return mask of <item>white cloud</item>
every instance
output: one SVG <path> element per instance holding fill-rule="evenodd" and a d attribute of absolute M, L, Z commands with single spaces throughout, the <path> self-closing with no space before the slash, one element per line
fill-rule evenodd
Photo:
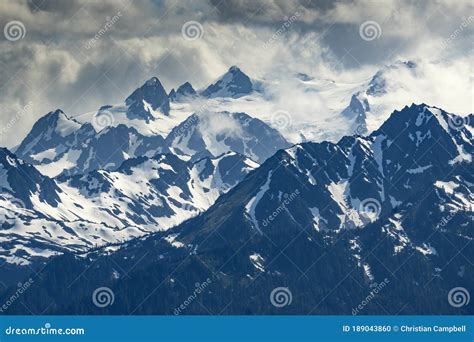
<path fill-rule="evenodd" d="M 26 26 L 26 38 L 16 42 L 0 40 L 0 79 L 4 80 L 0 94 L 1 109 L 0 124 L 8 123 L 27 103 L 33 103 L 31 114 L 23 116 L 13 131 L 0 137 L 0 145 L 13 146 L 27 133 L 37 118 L 54 109 L 61 108 L 72 116 L 95 110 L 101 105 L 121 102 L 138 86 L 151 76 L 158 76 L 168 90 L 188 80 L 197 88 L 203 88 L 233 65 L 239 65 L 249 76 L 270 80 L 279 86 L 273 90 L 278 106 L 300 113 L 324 111 L 324 99 L 310 99 L 288 80 L 297 72 L 303 72 L 320 79 L 331 79 L 343 82 L 354 82 L 366 79 L 383 65 L 398 59 L 417 59 L 427 62 L 423 79 L 413 79 L 412 97 L 428 98 L 453 111 L 472 111 L 471 97 L 467 93 L 472 87 L 471 63 L 465 56 L 472 47 L 470 40 L 474 24 L 470 22 L 446 48 L 443 44 L 463 21 L 463 17 L 472 12 L 471 1 L 442 2 L 384 1 L 383 7 L 370 0 L 335 3 L 296 1 L 235 1 L 214 8 L 213 1 L 142 1 L 138 2 L 109 0 L 98 2 L 80 1 L 24 1 L 8 0 L 0 2 L 0 25 L 12 20 L 21 20 Z M 372 42 L 362 41 L 358 35 L 359 24 L 366 20 L 379 20 L 382 28 L 382 38 Z M 181 37 L 181 25 L 190 20 L 197 20 L 203 25 L 204 34 L 201 39 L 190 42 Z M 104 33 L 92 48 L 86 49 L 86 45 L 118 11 L 122 14 L 117 22 Z M 299 12 L 298 19 L 269 44 L 264 45 L 292 14 Z M 39 9 L 31 3 L 40 3 Z"/>

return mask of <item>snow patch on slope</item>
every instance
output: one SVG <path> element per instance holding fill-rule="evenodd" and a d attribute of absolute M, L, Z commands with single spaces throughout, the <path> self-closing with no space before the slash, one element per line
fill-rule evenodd
<path fill-rule="evenodd" d="M 256 208 L 263 196 L 269 189 L 272 175 L 273 171 L 270 171 L 268 175 L 267 174 L 267 179 L 265 183 L 259 190 L 255 196 L 247 203 L 245 207 L 245 211 L 247 215 L 250 219 L 250 221 L 255 228 L 259 231 L 261 231 L 259 227 L 259 223 L 256 217 Z"/>

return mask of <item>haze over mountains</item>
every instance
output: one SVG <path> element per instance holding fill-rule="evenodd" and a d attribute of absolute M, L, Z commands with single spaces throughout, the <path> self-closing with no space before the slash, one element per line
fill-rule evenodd
<path fill-rule="evenodd" d="M 415 62 L 398 62 L 383 69 L 363 84 L 340 85 L 306 75 L 295 76 L 305 91 L 326 97 L 332 120 L 309 118 L 304 122 L 294 122 L 290 112 L 268 111 L 276 101 L 271 92 L 272 82 L 252 79 L 235 66 L 205 89 L 195 89 L 189 82 L 168 93 L 155 76 L 131 93 L 122 104 L 102 106 L 97 112 L 71 117 L 59 109 L 42 116 L 15 151 L 0 149 L 0 258 L 17 272 L 4 277 L 9 285 L 30 274 L 29 267 L 42 270 L 36 286 L 27 293 L 23 301 L 40 312 L 46 302 L 53 304 L 46 313 L 95 313 L 96 307 L 82 303 L 92 289 L 106 285 L 116 290 L 117 304 L 106 311 L 113 314 L 138 313 L 170 313 L 197 283 L 209 278 L 214 282 L 203 300 L 217 312 L 259 314 L 275 312 L 263 299 L 279 283 L 295 289 L 295 306 L 285 313 L 304 313 L 321 305 L 316 313 L 347 313 L 373 286 L 387 277 L 400 280 L 379 299 L 388 307 L 410 313 L 452 312 L 444 298 L 430 298 L 428 292 L 442 293 L 457 284 L 473 285 L 473 235 L 474 189 L 473 169 L 474 115 L 461 117 L 428 104 L 406 104 L 395 111 L 388 110 L 397 105 L 390 95 L 398 82 L 388 78 L 389 71 L 416 73 Z M 73 282 L 77 296 L 45 291 L 49 288 L 68 288 L 74 274 L 84 272 L 90 275 Z M 326 302 L 324 296 L 348 274 L 352 275 L 339 293 Z M 153 287 L 152 299 L 143 307 L 139 300 Z M 411 305 L 400 308 L 416 291 L 421 293 Z M 11 306 L 11 313 L 25 313 L 19 305 Z M 197 304 L 188 313 L 205 313 Z M 374 303 L 370 313 L 382 312 Z M 147 259 L 136 266 L 132 259 Z"/>
<path fill-rule="evenodd" d="M 397 87 L 404 88 L 387 73 L 394 71 L 416 73 L 416 64 L 412 62 L 399 62 L 381 69 L 370 81 L 357 84 L 336 84 L 331 81 L 299 76 L 295 77 L 304 91 L 315 96 L 315 102 L 323 96 L 327 102 L 325 113 L 317 113 L 300 121 L 294 113 L 278 109 L 278 100 L 272 90 L 276 86 L 270 82 L 251 79 L 235 66 L 215 82 L 205 89 L 195 91 L 189 81 L 179 87 L 177 92 L 171 89 L 169 97 L 157 77 L 153 77 L 137 89 L 119 105 L 104 105 L 97 112 L 87 113 L 73 118 L 58 109 L 39 119 L 30 132 L 15 151 L 19 157 L 38 167 L 43 173 L 53 177 L 66 172 L 70 174 L 81 173 L 101 168 L 110 169 L 118 166 L 129 157 L 146 155 L 150 156 L 159 152 L 168 152 L 190 154 L 211 152 L 215 156 L 230 150 L 245 154 L 259 162 L 265 160 L 277 150 L 302 141 L 338 141 L 343 135 L 365 134 L 378 128 L 394 109 L 401 107 L 407 103 L 393 103 L 393 98 L 385 99 Z M 242 139 L 248 142 L 257 134 L 249 132 L 259 130 L 270 139 L 260 139 L 260 146 L 250 141 L 251 146 L 236 146 L 234 141 Z M 176 129 L 182 129 L 185 124 L 186 134 L 176 134 Z M 244 149 L 252 150 L 254 147 L 260 150 L 244 153 Z M 263 123 L 279 131 L 264 127 Z M 225 112 L 242 114 L 228 114 L 226 119 Z M 214 113 L 224 113 L 221 117 Z"/>

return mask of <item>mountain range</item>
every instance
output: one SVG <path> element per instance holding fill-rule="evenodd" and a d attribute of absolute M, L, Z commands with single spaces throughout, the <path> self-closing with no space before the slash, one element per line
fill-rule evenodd
<path fill-rule="evenodd" d="M 15 290 L 15 283 L 33 276 L 34 284 L 22 297 L 22 301 L 9 307 L 9 313 L 86 314 L 172 314 L 194 291 L 199 283 L 210 282 L 199 297 L 184 308 L 183 314 L 349 314 L 381 283 L 388 284 L 364 307 L 363 314 L 446 314 L 473 313 L 472 304 L 460 309 L 450 306 L 445 296 L 455 286 L 473 289 L 473 258 L 474 170 L 472 160 L 474 149 L 474 115 L 460 116 L 426 104 L 414 104 L 392 112 L 375 131 L 370 117 L 384 106 L 379 102 L 388 91 L 386 70 L 416 71 L 416 63 L 400 62 L 377 73 L 366 85 L 348 88 L 347 107 L 338 110 L 338 118 L 345 121 L 349 134 L 335 141 L 293 143 L 271 123 L 240 111 L 226 111 L 221 103 L 265 98 L 265 82 L 252 80 L 235 66 L 204 90 L 195 90 L 189 82 L 168 94 L 156 77 L 134 91 L 121 105 L 105 105 L 96 112 L 73 118 L 58 109 L 41 118 L 16 150 L 0 149 L 0 215 L 3 219 L 0 234 L 0 257 L 6 261 L 2 274 L 5 299 Z M 105 285 L 116 295 L 114 304 L 105 308 L 95 307 L 90 298 L 92 291 Z M 292 298 L 287 306 L 274 305 L 269 299 L 275 288 L 285 288 Z M 309 88 L 322 82 L 300 74 L 299 79 Z"/>
<path fill-rule="evenodd" d="M 103 106 L 96 112 L 76 118 L 69 116 L 59 109 L 45 115 L 36 122 L 32 129 L 15 151 L 17 156 L 38 168 L 40 172 L 51 177 L 81 174 L 100 169 L 114 170 L 129 158 L 144 156 L 151 157 L 158 153 L 175 153 L 189 156 L 195 159 L 201 156 L 217 156 L 232 151 L 244 154 L 258 162 L 262 162 L 281 148 L 289 147 L 290 143 L 275 129 L 262 121 L 244 113 L 210 112 L 204 103 L 193 113 L 188 113 L 183 115 L 170 113 L 170 100 L 159 80 L 154 76 L 131 94 L 125 101 L 125 105 Z M 248 78 L 237 67 L 233 67 L 215 83 L 227 89 L 225 95 L 241 95 L 243 90 L 239 85 L 243 77 Z M 181 97 L 190 94 L 191 85 L 187 83 L 180 87 L 176 93 Z M 214 89 L 211 85 L 202 96 L 215 97 L 223 92 L 211 92 L 209 88 Z"/>

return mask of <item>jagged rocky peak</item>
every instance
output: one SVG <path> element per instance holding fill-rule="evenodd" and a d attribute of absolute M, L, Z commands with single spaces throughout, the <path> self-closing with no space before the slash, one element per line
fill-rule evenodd
<path fill-rule="evenodd" d="M 358 114 L 364 113 L 365 111 L 369 111 L 370 109 L 367 99 L 361 99 L 356 96 L 357 95 L 353 95 L 351 98 L 350 105 L 354 112 Z"/>
<path fill-rule="evenodd" d="M 355 93 L 357 94 L 352 95 L 349 105 L 342 111 L 342 115 L 347 118 L 350 119 L 354 119 L 362 116 L 363 117 L 365 118 L 365 113 L 371 110 L 368 102 L 364 95 L 360 93 Z"/>
<path fill-rule="evenodd" d="M 359 93 L 352 95 L 351 100 L 349 106 L 342 111 L 342 115 L 348 119 L 352 120 L 352 131 L 354 134 L 363 135 L 368 132 L 367 125 L 367 112 L 370 112 L 370 107 L 367 98 L 362 93 Z"/>
<path fill-rule="evenodd" d="M 65 139 L 69 135 L 80 129 L 81 124 L 73 118 L 66 115 L 61 109 L 57 109 L 48 113 L 39 119 L 33 126 L 31 130 L 22 142 L 16 151 L 17 155 L 23 158 L 28 153 L 41 150 L 45 148 L 54 148 Z M 40 141 L 41 146 L 38 145 Z"/>
<path fill-rule="evenodd" d="M 466 118 L 451 114 L 439 108 L 423 104 L 413 104 L 409 107 L 405 106 L 401 111 L 396 111 L 384 123 L 379 129 L 373 132 L 372 136 L 387 145 L 387 149 L 391 151 L 389 154 L 400 156 L 400 149 L 411 155 L 410 163 L 415 165 L 414 167 L 424 167 L 431 172 L 435 167 L 435 162 L 440 163 L 439 168 L 445 169 L 449 166 L 461 163 L 466 165 L 471 163 L 474 152 L 473 145 L 474 141 L 472 124 Z"/>
<path fill-rule="evenodd" d="M 185 97 L 193 96 L 196 95 L 196 92 L 192 85 L 188 82 L 184 83 L 178 87 L 176 91 L 173 88 L 169 95 L 170 100 L 174 101 L 178 101 Z"/>
<path fill-rule="evenodd" d="M 141 119 L 148 122 L 155 119 L 155 112 L 158 111 L 166 115 L 169 115 L 170 107 L 168 96 L 163 86 L 157 77 L 153 77 L 144 83 L 141 87 L 137 89 L 127 98 L 125 102 L 128 107 L 127 117 L 131 119 Z"/>
<path fill-rule="evenodd" d="M 54 206 L 59 198 L 58 195 L 58 190 L 53 180 L 43 175 L 33 166 L 20 159 L 6 148 L 0 148 L 0 203 L 7 197 L 13 206 L 19 204 L 23 207 L 31 207 L 32 198 L 36 198 L 43 202 Z M 0 222 L 2 218 L 2 214 L 0 211 Z M 0 223 L 1 228 L 2 222 Z"/>
<path fill-rule="evenodd" d="M 413 103 L 412 105 L 406 106 L 399 111 L 395 110 L 392 114 L 377 131 L 398 136 L 404 131 L 408 133 L 413 133 L 413 131 L 424 132 L 430 129 L 436 129 L 451 135 L 457 131 L 462 130 L 465 123 L 458 124 L 455 122 L 458 116 L 450 114 L 439 108 L 428 105 L 424 103 L 418 104 Z M 434 132 L 430 132 L 430 138 Z"/>
<path fill-rule="evenodd" d="M 250 78 L 236 66 L 233 66 L 213 84 L 210 85 L 201 95 L 212 98 L 215 97 L 227 97 L 238 98 L 251 93 L 255 90 L 252 82 Z"/>
<path fill-rule="evenodd" d="M 407 68 L 405 69 L 412 71 L 416 70 L 417 64 L 412 61 L 397 61 L 394 63 L 386 66 L 377 72 L 371 80 L 366 93 L 371 96 L 381 96 L 387 93 L 387 88 L 386 90 L 387 82 L 387 72 L 394 70 Z"/>
<path fill-rule="evenodd" d="M 41 118 L 37 122 L 38 126 L 53 128 L 56 133 L 64 137 L 76 130 L 80 128 L 81 124 L 73 118 L 67 115 L 60 108 L 50 112 Z"/>
<path fill-rule="evenodd" d="M 189 82 L 186 82 L 180 86 L 177 90 L 177 93 L 183 95 L 192 95 L 196 94 L 196 92 L 193 87 Z"/>

